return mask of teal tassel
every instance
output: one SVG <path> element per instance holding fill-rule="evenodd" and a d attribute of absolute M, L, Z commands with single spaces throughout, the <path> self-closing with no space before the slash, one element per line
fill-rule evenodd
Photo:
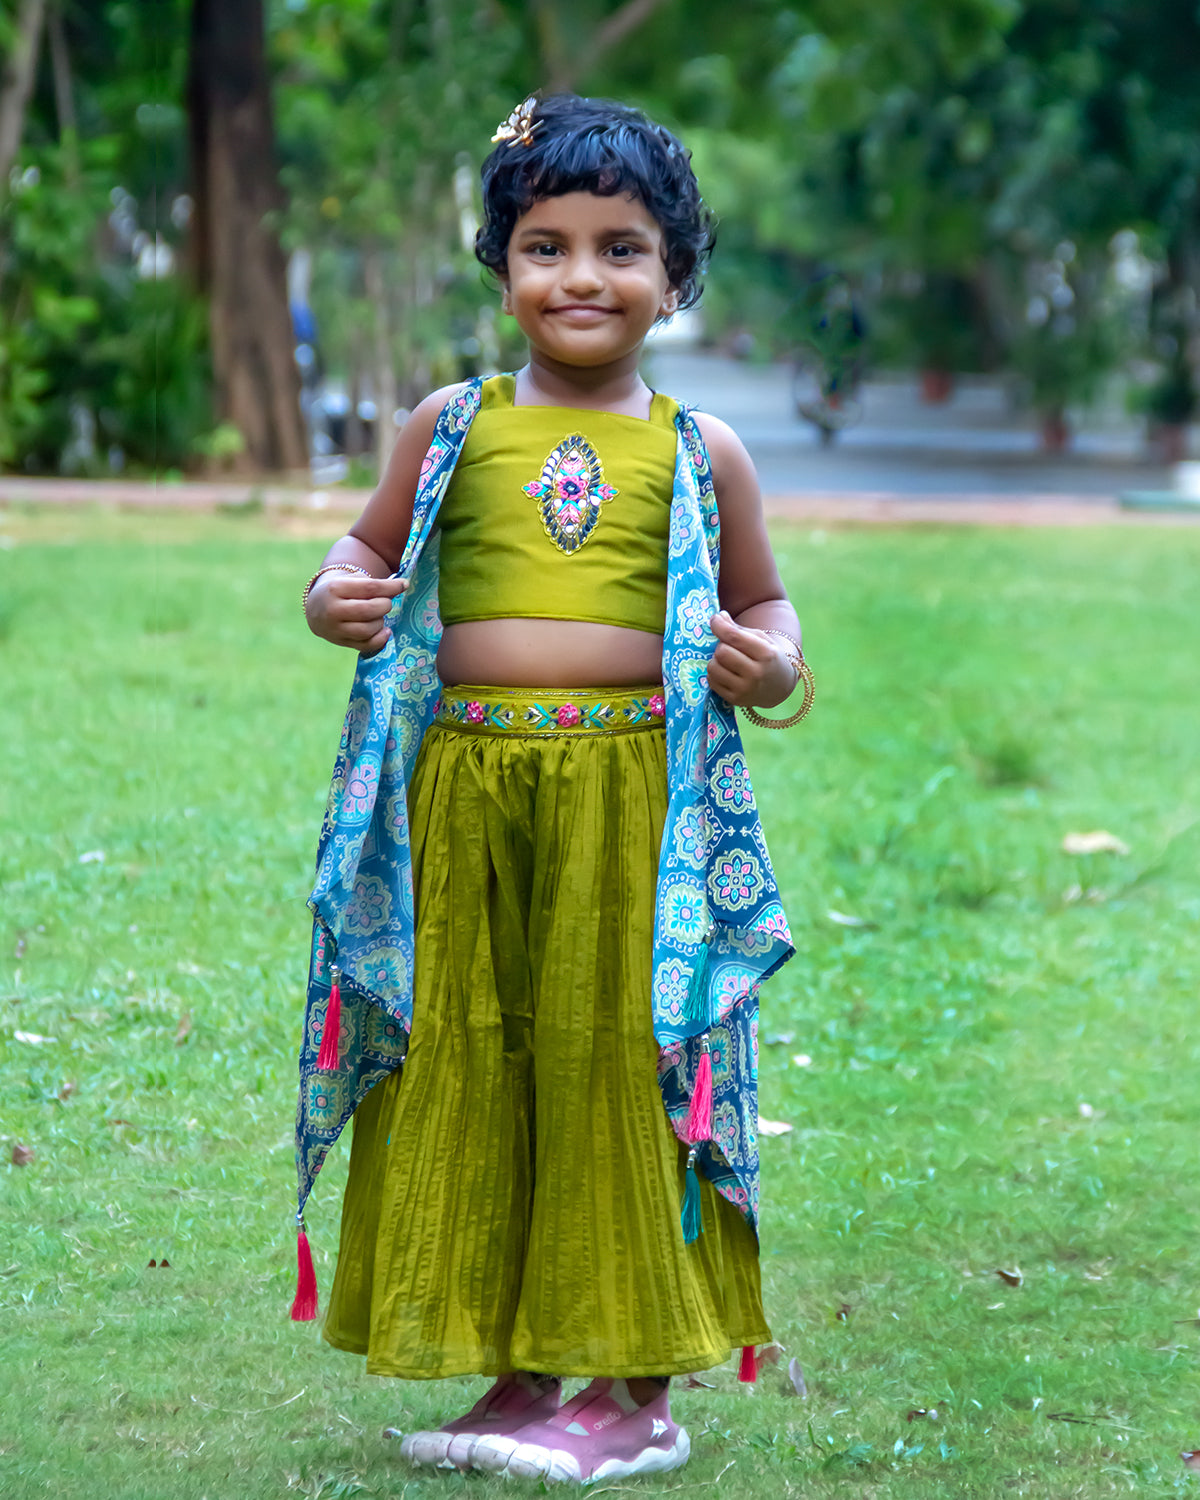
<path fill-rule="evenodd" d="M 694 1164 L 697 1152 L 693 1149 L 689 1153 L 681 1215 L 681 1226 L 685 1243 L 693 1243 L 703 1231 L 699 1182 Z"/>
<path fill-rule="evenodd" d="M 701 944 L 689 984 L 686 1006 L 687 1017 L 708 1023 L 708 989 L 710 948 L 707 940 Z"/>

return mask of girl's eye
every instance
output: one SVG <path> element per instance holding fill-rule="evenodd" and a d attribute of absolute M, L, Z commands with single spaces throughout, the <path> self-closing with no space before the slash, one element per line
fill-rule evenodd
<path fill-rule="evenodd" d="M 555 244 L 548 243 L 533 246 L 533 252 L 536 257 L 541 258 L 550 258 L 558 254 L 558 248 Z"/>
<path fill-rule="evenodd" d="M 625 244 L 616 244 L 611 246 L 609 252 L 612 257 L 618 259 L 625 259 L 632 258 L 636 253 L 635 247 Z"/>

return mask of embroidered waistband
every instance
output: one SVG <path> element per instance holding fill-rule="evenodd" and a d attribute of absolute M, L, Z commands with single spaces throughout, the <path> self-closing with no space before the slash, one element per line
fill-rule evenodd
<path fill-rule="evenodd" d="M 616 689 L 576 689 L 506 688 L 460 685 L 443 691 L 434 722 L 445 727 L 482 734 L 553 735 L 584 735 L 607 734 L 664 727 L 666 706 L 661 685 Z"/>

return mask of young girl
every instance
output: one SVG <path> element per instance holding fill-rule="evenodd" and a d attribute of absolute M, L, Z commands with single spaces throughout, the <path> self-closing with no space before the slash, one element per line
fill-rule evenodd
<path fill-rule="evenodd" d="M 403 1440 L 411 1461 L 584 1482 L 681 1466 L 690 1445 L 667 1405 L 670 1375 L 712 1366 L 743 1345 L 743 1378 L 753 1378 L 754 1346 L 770 1339 L 758 1288 L 755 1060 L 758 982 L 792 954 L 731 708 L 781 704 L 804 674 L 797 623 L 769 549 L 752 462 L 727 426 L 648 389 L 638 371 L 645 337 L 656 322 L 696 302 L 712 231 L 684 148 L 638 112 L 603 101 L 560 96 L 526 102 L 501 128 L 483 170 L 484 223 L 476 247 L 530 346 L 521 371 L 441 389 L 417 406 L 361 519 L 331 549 L 304 596 L 310 629 L 361 654 L 320 846 L 298 1130 L 301 1211 L 330 1143 L 357 1108 L 338 1263 L 323 1334 L 337 1347 L 366 1355 L 369 1372 L 415 1379 L 486 1373 L 496 1382 L 469 1414 Z M 301 1280 L 294 1317 L 314 1317 L 317 1291 L 299 1215 Z M 562 1376 L 591 1381 L 560 1405 Z"/>

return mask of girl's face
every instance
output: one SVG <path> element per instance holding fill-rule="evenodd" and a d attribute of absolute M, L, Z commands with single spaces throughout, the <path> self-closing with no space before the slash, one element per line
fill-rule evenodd
<path fill-rule="evenodd" d="M 609 364 L 636 352 L 656 320 L 675 311 L 679 294 L 668 283 L 663 257 L 663 232 L 641 200 L 625 196 L 600 196 L 587 192 L 574 192 L 536 202 L 514 225 L 508 248 L 507 273 L 501 278 L 504 289 L 503 310 L 513 314 L 533 348 L 562 364 L 589 368 Z"/>

